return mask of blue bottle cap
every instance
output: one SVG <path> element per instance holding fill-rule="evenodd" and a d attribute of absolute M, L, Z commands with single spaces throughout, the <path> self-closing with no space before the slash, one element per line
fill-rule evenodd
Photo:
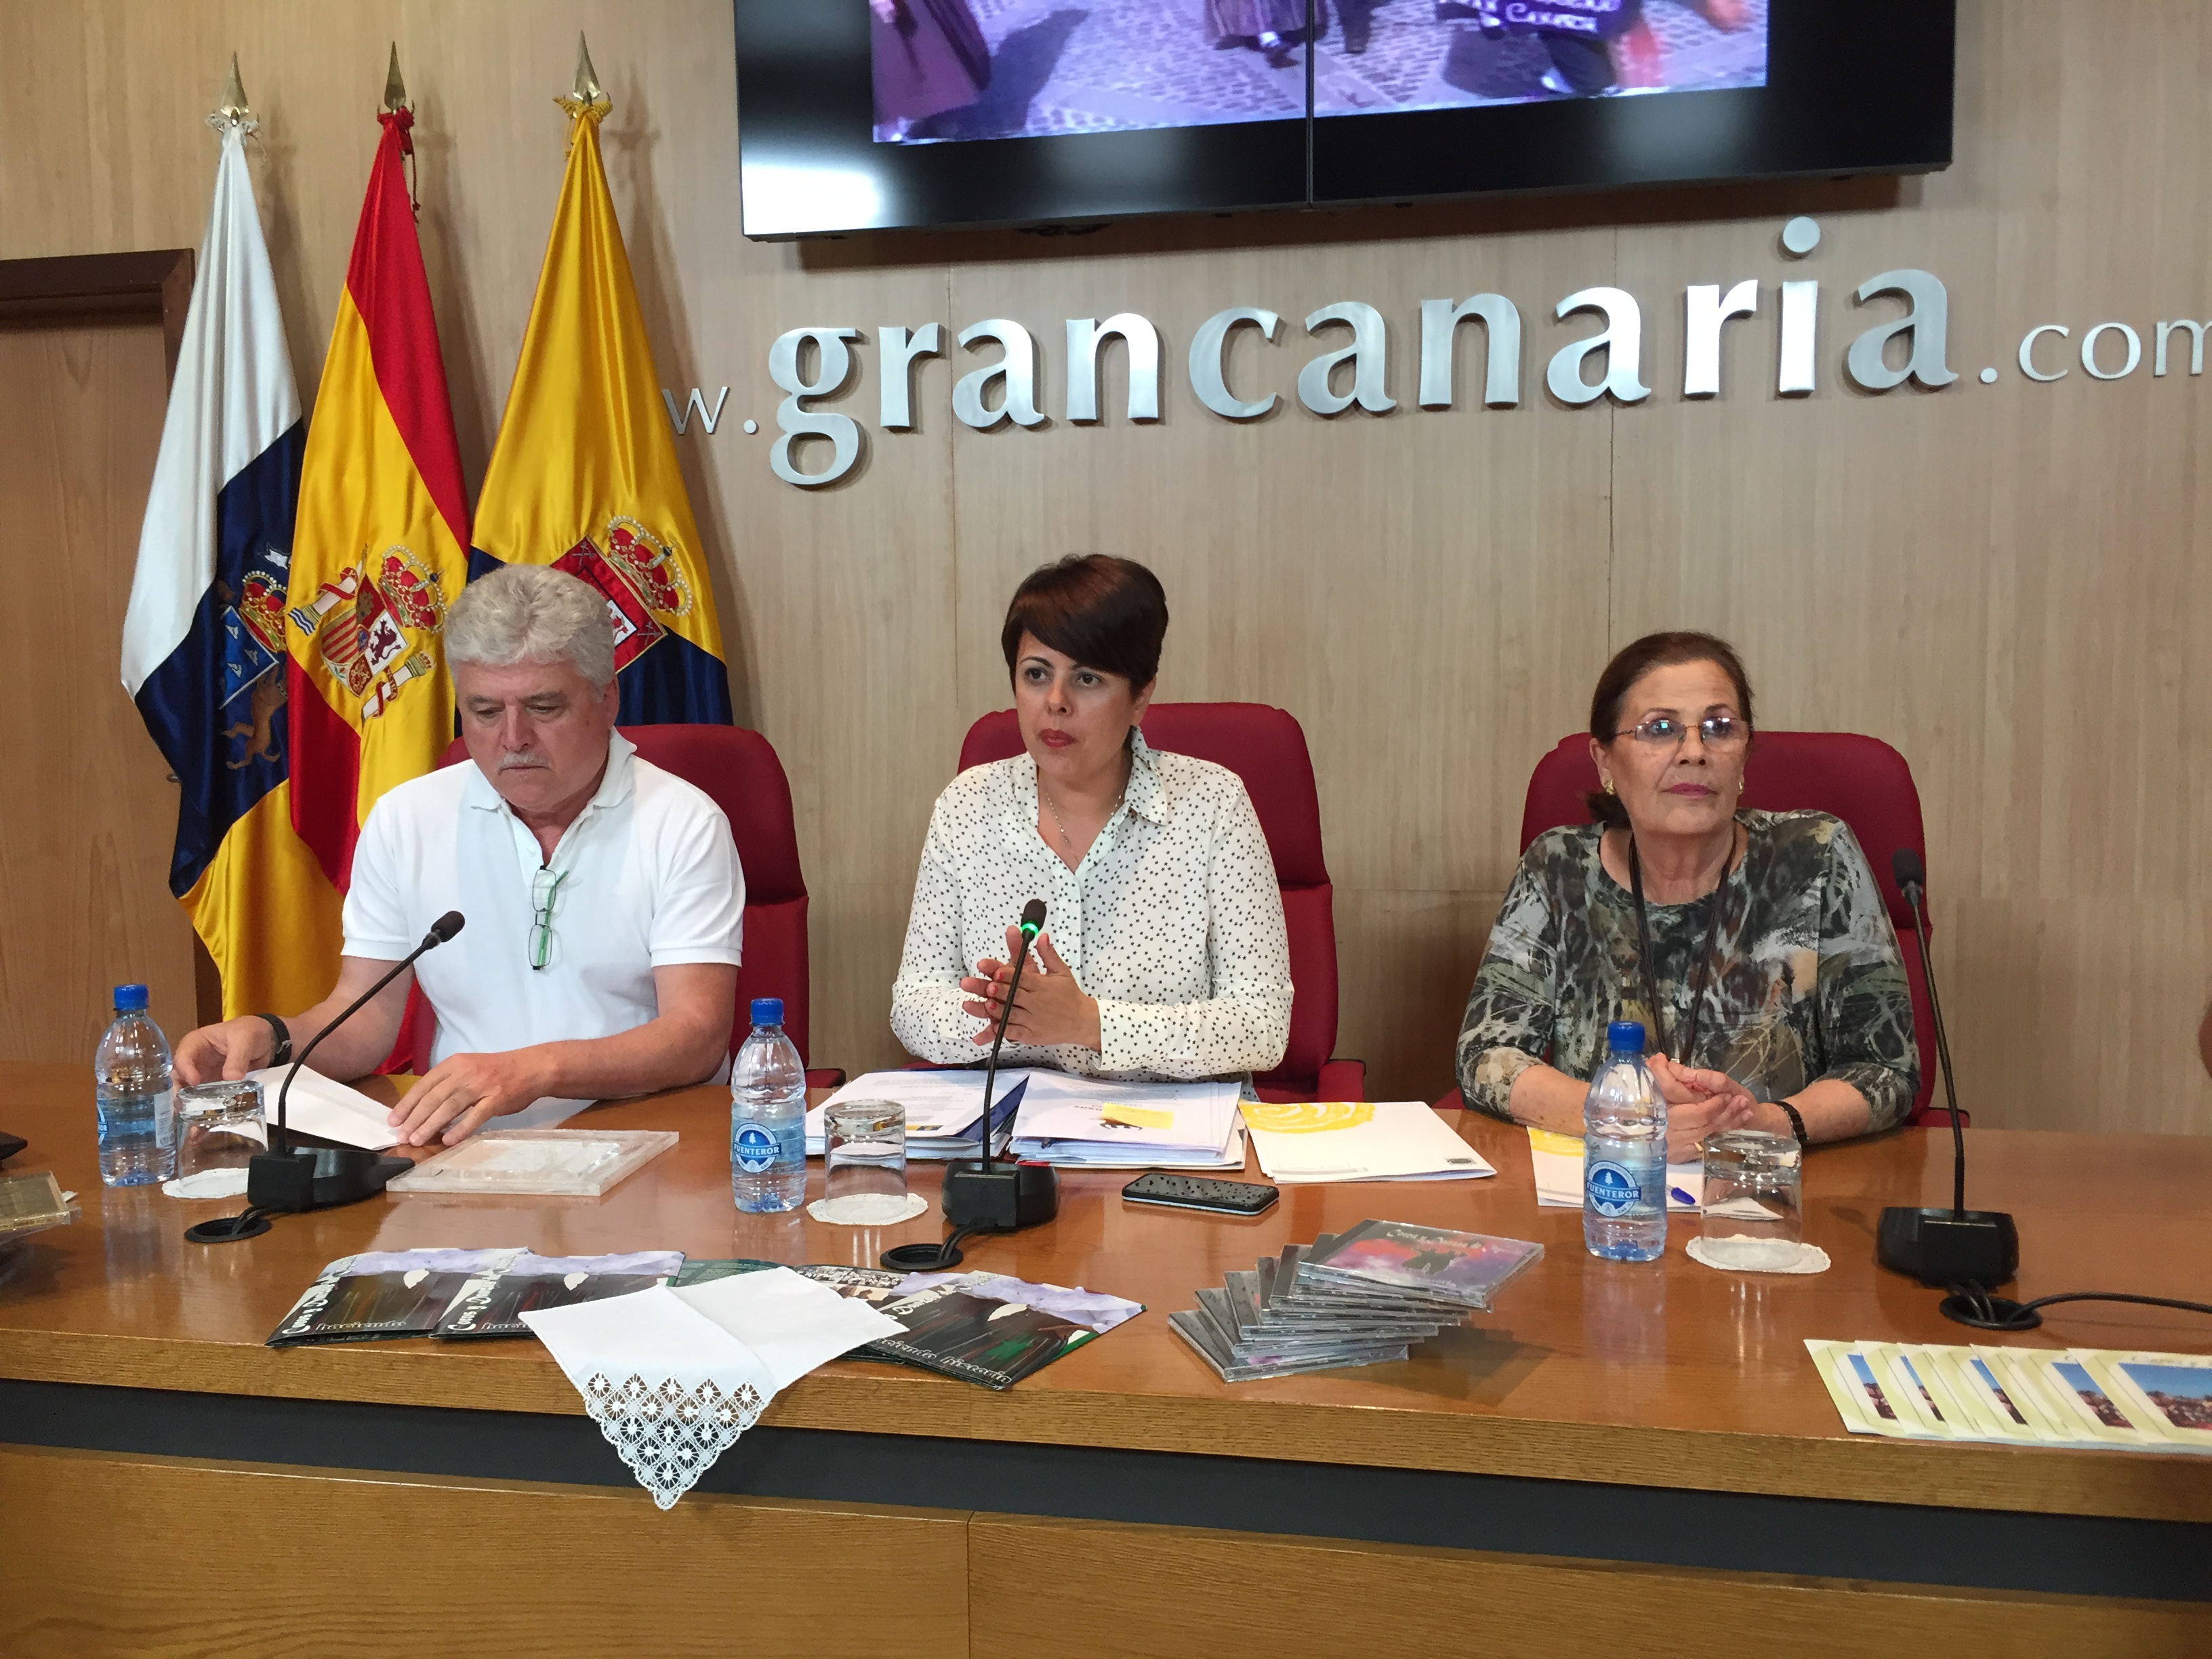
<path fill-rule="evenodd" d="M 755 998 L 750 1004 L 750 1019 L 753 1025 L 780 1025 L 783 1023 L 784 1006 L 781 998 Z"/>
<path fill-rule="evenodd" d="M 148 987 L 143 984 L 123 984 L 114 988 L 114 1007 L 118 1013 L 123 1013 L 145 1011 L 149 1005 Z"/>
<path fill-rule="evenodd" d="M 1644 1029 L 1640 1023 L 1632 1021 L 1616 1021 L 1609 1024 L 1607 1029 L 1607 1044 L 1609 1051 L 1626 1051 L 1640 1054 L 1644 1052 L 1645 1039 Z"/>

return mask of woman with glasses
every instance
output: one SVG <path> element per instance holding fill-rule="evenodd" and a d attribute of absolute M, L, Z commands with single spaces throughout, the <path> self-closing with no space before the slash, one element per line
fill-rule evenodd
<path fill-rule="evenodd" d="M 1711 1133 L 1747 1127 L 1794 1135 L 1802 1144 L 1838 1139 L 1896 1126 L 1909 1110 L 1918 1081 L 1908 981 L 1878 885 L 1848 826 L 1826 813 L 1739 808 L 1753 730 L 1753 691 L 1734 649 L 1708 634 L 1668 633 L 1646 636 L 1620 651 L 1600 678 L 1591 702 L 1590 750 L 1601 781 L 1590 825 L 1552 830 L 1528 847 L 1506 896 L 1466 1007 L 1457 1045 L 1457 1074 L 1468 1105 L 1528 1125 L 1579 1134 L 1587 1081 L 1603 1058 L 1607 1024 L 1620 1018 L 1644 1024 L 1651 1069 L 1668 1103 L 1669 1158 L 1681 1159 Z"/>

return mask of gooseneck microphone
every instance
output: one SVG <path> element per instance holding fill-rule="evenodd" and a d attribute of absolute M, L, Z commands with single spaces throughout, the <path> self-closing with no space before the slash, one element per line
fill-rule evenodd
<path fill-rule="evenodd" d="M 1057 1174 L 1050 1165 L 1037 1161 L 994 1165 L 995 1071 L 1028 956 L 1046 918 L 1046 902 L 1033 898 L 1025 905 L 1018 925 L 1022 941 L 1012 963 L 1011 978 L 986 1066 L 980 1158 L 948 1164 L 939 1199 L 944 1216 L 955 1230 L 941 1244 L 909 1244 L 884 1251 L 879 1261 L 885 1268 L 935 1272 L 958 1265 L 963 1258 L 958 1244 L 974 1232 L 1010 1231 L 1052 1220 L 1057 1214 Z"/>
<path fill-rule="evenodd" d="M 291 1084 L 322 1042 L 344 1024 L 429 951 L 455 937 L 465 925 L 462 913 L 449 910 L 433 922 L 421 943 L 406 957 L 320 1030 L 297 1055 L 280 1086 L 276 1124 L 273 1131 L 271 1152 L 277 1155 L 289 1155 L 291 1149 L 289 1134 L 288 1108 L 289 1092 Z"/>
<path fill-rule="evenodd" d="M 992 1168 L 994 1133 L 991 1119 L 994 1099 L 995 1071 L 1026 961 L 1042 926 L 1047 908 L 1044 900 L 1033 898 L 1025 906 L 1018 924 L 1023 945 L 1015 954 L 1007 995 L 998 1022 L 986 1068 L 981 1167 L 986 1173 Z"/>
<path fill-rule="evenodd" d="M 1936 1050 L 1950 1114 L 1954 1150 L 1954 1202 L 1948 1209 L 1891 1206 L 1883 1211 L 1878 1230 L 1878 1260 L 1884 1266 L 1954 1292 L 1942 1304 L 1941 1311 L 1958 1322 L 1979 1325 L 1990 1302 L 1988 1289 L 2011 1280 L 2018 1267 L 2019 1241 L 2014 1218 L 2004 1212 L 1968 1210 L 1966 1206 L 1966 1149 L 1952 1062 L 1927 936 L 1924 864 L 1911 848 L 1898 848 L 1891 858 L 1893 875 L 1915 915 L 1915 936 L 1929 993 Z"/>
<path fill-rule="evenodd" d="M 438 918 L 413 951 L 315 1035 L 294 1060 L 281 1085 L 269 1150 L 252 1157 L 248 1164 L 247 1208 L 238 1215 L 203 1222 L 185 1230 L 187 1241 L 204 1243 L 236 1242 L 267 1232 L 271 1214 L 337 1206 L 364 1200 L 382 1190 L 389 1180 L 411 1168 L 411 1160 L 350 1146 L 294 1149 L 289 1134 L 289 1092 L 295 1079 L 323 1041 L 374 999 L 425 953 L 455 937 L 465 926 L 463 914 L 451 910 Z"/>

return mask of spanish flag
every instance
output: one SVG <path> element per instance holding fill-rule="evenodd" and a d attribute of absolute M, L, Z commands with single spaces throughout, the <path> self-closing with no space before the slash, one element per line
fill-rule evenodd
<path fill-rule="evenodd" d="M 730 723 L 732 714 L 715 605 L 601 157 L 599 125 L 611 106 L 584 60 L 574 94 L 559 100 L 572 118 L 570 148 L 558 204 L 514 378 L 477 505 L 471 576 L 510 562 L 548 564 L 585 580 L 605 595 L 616 632 L 620 723 Z"/>
<path fill-rule="evenodd" d="M 453 696 L 440 638 L 447 605 L 465 580 L 469 523 L 454 427 L 404 164 L 413 114 L 405 107 L 386 110 L 306 445 L 287 603 L 292 722 L 291 809 L 295 825 L 334 884 L 345 887 L 360 825 L 386 790 L 432 769 L 453 736 Z"/>

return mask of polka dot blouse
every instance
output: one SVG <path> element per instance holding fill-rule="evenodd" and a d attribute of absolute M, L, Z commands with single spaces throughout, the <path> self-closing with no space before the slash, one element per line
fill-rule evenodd
<path fill-rule="evenodd" d="M 1001 1065 L 1047 1065 L 1079 1074 L 1146 1080 L 1195 1079 L 1273 1068 L 1286 1049 L 1292 996 L 1285 921 L 1271 854 L 1247 792 L 1234 771 L 1194 757 L 1151 750 L 1136 732 L 1127 798 L 1073 872 L 1040 836 L 1035 763 L 1027 754 L 962 772 L 937 800 L 921 859 L 891 1013 L 892 1031 L 913 1054 L 938 1064 L 977 1064 L 987 1052 L 970 1039 L 987 1022 L 963 1012 L 959 981 L 982 957 L 1004 958 L 1006 931 L 1032 897 L 1047 901 L 1046 935 L 1099 1008 L 1103 1053 L 1073 1046 L 1006 1045 Z"/>

